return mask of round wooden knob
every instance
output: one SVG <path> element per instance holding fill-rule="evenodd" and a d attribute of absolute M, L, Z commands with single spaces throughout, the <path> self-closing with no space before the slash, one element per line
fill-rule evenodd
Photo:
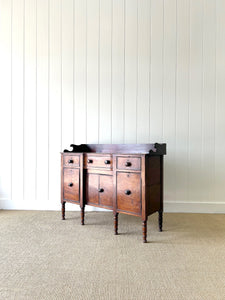
<path fill-rule="evenodd" d="M 125 190 L 125 194 L 128 195 L 132 194 L 131 193 L 131 191 L 129 190 Z"/>
<path fill-rule="evenodd" d="M 69 183 L 68 186 L 71 187 L 73 186 L 73 183 Z"/>
<path fill-rule="evenodd" d="M 127 167 L 131 166 L 131 162 L 126 162 L 125 165 Z"/>
<path fill-rule="evenodd" d="M 103 188 L 99 188 L 98 190 L 100 193 L 104 192 L 104 189 Z"/>

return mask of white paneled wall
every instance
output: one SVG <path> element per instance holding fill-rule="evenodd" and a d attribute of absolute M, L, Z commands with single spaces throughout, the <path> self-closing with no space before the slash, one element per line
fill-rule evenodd
<path fill-rule="evenodd" d="M 166 142 L 168 151 L 165 161 L 165 207 L 167 211 L 200 212 L 225 212 L 225 17 L 225 0 L 19 0 L 0 0 L 0 124 L 1 136 L 0 159 L 0 208 L 19 209 L 60 209 L 60 152 L 72 143 L 133 143 Z"/>

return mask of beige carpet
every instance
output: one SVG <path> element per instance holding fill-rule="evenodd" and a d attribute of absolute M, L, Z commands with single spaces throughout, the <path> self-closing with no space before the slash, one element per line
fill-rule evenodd
<path fill-rule="evenodd" d="M 160 233 L 157 226 L 157 214 L 149 216 L 148 227 L 148 243 L 143 245 L 142 240 L 141 219 L 130 216 L 119 215 L 119 236 L 113 236 L 113 216 L 111 212 L 92 212 L 86 213 L 86 226 L 80 226 L 80 214 L 76 212 L 67 212 L 65 221 L 61 220 L 60 212 L 24 211 L 1 211 L 0 213 L 0 300 L 9 299 L 39 299 L 52 299 L 99 300 L 162 299 L 179 300 L 183 299 L 220 300 L 225 299 L 225 215 L 187 214 L 164 214 L 164 231 Z"/>

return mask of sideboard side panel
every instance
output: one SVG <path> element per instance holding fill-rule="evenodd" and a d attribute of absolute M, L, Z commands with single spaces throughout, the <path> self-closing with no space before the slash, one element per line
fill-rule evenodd
<path fill-rule="evenodd" d="M 155 212 L 160 210 L 162 201 L 161 192 L 161 156 L 148 156 L 148 158 L 146 158 L 146 203 L 147 215 L 149 215 Z"/>

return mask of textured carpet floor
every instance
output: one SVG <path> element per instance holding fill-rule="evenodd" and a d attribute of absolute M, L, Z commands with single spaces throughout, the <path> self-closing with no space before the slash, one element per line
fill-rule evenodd
<path fill-rule="evenodd" d="M 142 235 L 141 220 L 135 217 L 123 215 L 119 215 L 119 236 L 113 236 L 113 216 L 111 212 L 86 212 L 86 226 L 80 226 L 80 212 L 67 212 L 65 221 L 60 220 L 60 212 L 26 211 L 1 211 L 0 213 L 0 299 L 29 299 L 33 300 L 52 299 L 98 300 L 163 299 L 174 300 L 178 299 L 225 300 L 225 215 L 187 214 L 164 214 L 164 231 L 160 233 L 157 226 L 157 215 L 152 215 L 148 221 L 148 244 L 142 244 Z"/>

